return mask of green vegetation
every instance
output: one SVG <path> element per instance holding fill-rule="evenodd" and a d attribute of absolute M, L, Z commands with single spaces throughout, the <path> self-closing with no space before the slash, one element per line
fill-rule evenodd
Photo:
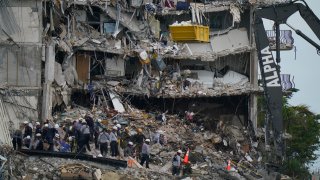
<path fill-rule="evenodd" d="M 307 164 L 312 163 L 317 157 L 315 152 L 320 146 L 320 122 L 319 124 L 320 115 L 317 115 L 310 111 L 308 107 L 304 105 L 293 106 L 288 103 L 290 96 L 288 96 L 283 98 L 283 118 L 284 122 L 285 132 L 290 134 L 292 138 L 286 140 L 286 156 L 284 164 L 282 168 L 283 174 L 287 174 L 295 179 L 307 179 L 310 174 L 308 170 Z M 258 121 L 260 125 L 263 125 L 264 117 L 265 112 L 262 107 L 264 102 L 263 98 L 260 98 L 258 102 L 259 102 L 259 119 Z"/>

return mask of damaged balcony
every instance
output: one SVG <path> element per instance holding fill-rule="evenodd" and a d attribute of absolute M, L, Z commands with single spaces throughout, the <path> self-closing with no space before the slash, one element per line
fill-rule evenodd
<path fill-rule="evenodd" d="M 292 50 L 294 46 L 294 40 L 292 36 L 292 31 L 290 30 L 280 30 L 280 50 Z M 271 50 L 275 51 L 276 49 L 276 31 L 272 30 L 267 30 L 266 33 L 269 41 L 269 45 L 271 49 Z"/>

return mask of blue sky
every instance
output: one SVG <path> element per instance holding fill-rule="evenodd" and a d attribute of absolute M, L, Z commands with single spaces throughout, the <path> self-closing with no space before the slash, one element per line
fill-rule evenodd
<path fill-rule="evenodd" d="M 301 91 L 294 94 L 292 98 L 289 102 L 292 105 L 297 105 L 304 104 L 310 107 L 310 110 L 315 113 L 320 114 L 320 57 L 317 53 L 315 48 L 302 38 L 294 33 L 293 34 L 294 40 L 294 44 L 297 48 L 296 55 L 296 60 L 294 51 L 281 51 L 281 73 L 286 74 L 290 74 L 294 76 L 295 87 Z M 300 30 L 309 37 L 319 44 L 320 42 L 316 36 L 313 32 L 301 17 L 298 12 L 289 18 L 287 22 L 295 28 Z M 320 0 L 306 0 L 309 6 L 312 10 L 318 17 L 320 19 Z M 319 157 L 310 167 L 311 170 L 315 170 L 320 169 L 320 149 L 317 153 Z M 270 29 L 273 25 L 272 21 L 265 21 L 265 25 L 266 29 Z M 291 29 L 286 25 L 280 25 L 282 30 Z"/>

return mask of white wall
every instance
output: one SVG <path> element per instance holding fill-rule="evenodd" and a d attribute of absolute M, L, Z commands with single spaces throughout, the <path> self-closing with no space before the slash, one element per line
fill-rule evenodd
<path fill-rule="evenodd" d="M 5 84 L 13 86 L 35 87 L 39 87 L 41 82 L 41 46 L 21 46 L 20 49 L 14 46 L 0 46 L 0 84 Z"/>
<path fill-rule="evenodd" d="M 24 7 L 7 7 L 8 10 L 13 12 L 14 17 L 11 17 L 11 18 L 10 22 L 15 23 L 17 24 L 19 28 L 15 32 L 11 31 L 7 28 L 4 26 L 0 28 L 2 28 L 12 37 L 15 42 L 19 43 L 40 43 L 41 41 L 41 30 L 42 28 L 40 27 L 41 23 L 40 24 L 41 16 L 41 9 L 35 10 L 38 8 Z M 1 41 L 0 42 L 5 40 L 8 39 L 8 35 L 7 37 L 1 30 L 0 37 Z M 0 13 L 0 24 L 1 22 L 2 21 L 9 21 L 5 15 Z"/>
<path fill-rule="evenodd" d="M 124 59 L 119 56 L 115 56 L 112 58 L 107 58 L 105 62 L 106 66 L 106 75 L 111 75 L 124 76 L 125 74 L 125 63 Z"/>

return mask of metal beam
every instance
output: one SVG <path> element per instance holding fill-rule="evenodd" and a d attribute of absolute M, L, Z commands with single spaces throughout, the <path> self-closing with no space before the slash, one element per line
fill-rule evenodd
<path fill-rule="evenodd" d="M 30 156 L 36 156 L 55 157 L 62 158 L 75 159 L 89 161 L 111 166 L 118 167 L 126 168 L 127 166 L 127 161 L 100 157 L 94 157 L 90 155 L 83 154 L 69 153 L 61 152 L 43 151 L 31 150 L 23 149 L 19 151 Z"/>

